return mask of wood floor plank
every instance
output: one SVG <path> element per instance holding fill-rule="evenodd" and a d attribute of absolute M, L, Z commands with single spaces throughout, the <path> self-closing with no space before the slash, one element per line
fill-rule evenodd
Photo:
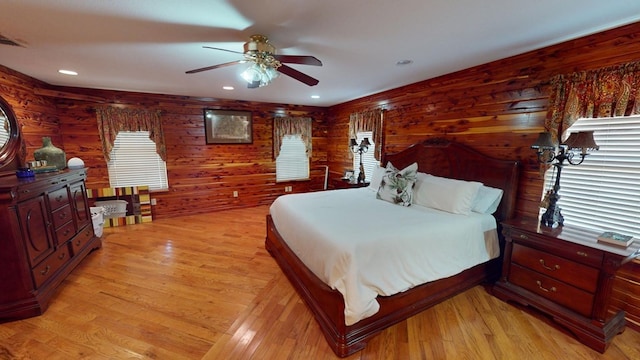
<path fill-rule="evenodd" d="M 158 220 L 151 223 L 104 229 L 103 248 L 89 255 L 63 283 L 43 316 L 0 324 L 0 360 L 149 359 L 243 360 L 250 359 L 335 359 L 311 313 L 264 248 L 266 206 Z M 590 359 L 599 360 L 640 359 L 640 334 L 630 329 L 615 337 L 606 354 L 600 354 L 581 344 L 569 333 L 535 311 L 503 302 L 490 295 L 484 287 L 477 286 L 388 329 L 372 339 L 364 350 L 346 358 L 350 360 L 427 359 Z"/>

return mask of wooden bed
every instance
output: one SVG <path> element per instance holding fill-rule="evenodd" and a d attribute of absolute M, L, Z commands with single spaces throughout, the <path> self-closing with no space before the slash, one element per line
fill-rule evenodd
<path fill-rule="evenodd" d="M 265 246 L 314 315 L 329 345 L 338 356 L 345 357 L 364 348 L 368 339 L 390 326 L 416 314 L 448 298 L 479 284 L 496 281 L 500 274 L 501 257 L 476 266 L 454 276 L 420 285 L 409 290 L 392 296 L 378 296 L 380 307 L 379 312 L 350 326 L 345 326 L 344 305 L 342 295 L 325 284 L 303 264 L 282 239 L 271 218 L 267 214 L 267 230 Z M 488 186 L 503 189 L 504 193 L 499 207 L 494 215 L 498 221 L 511 218 L 514 214 L 519 172 L 519 165 L 517 161 L 497 160 L 486 156 L 464 145 L 442 139 L 430 139 L 397 153 L 384 155 L 382 164 L 391 161 L 399 170 L 417 161 L 419 171 L 442 177 L 481 182 Z M 501 252 L 504 247 L 504 241 L 500 235 Z"/>

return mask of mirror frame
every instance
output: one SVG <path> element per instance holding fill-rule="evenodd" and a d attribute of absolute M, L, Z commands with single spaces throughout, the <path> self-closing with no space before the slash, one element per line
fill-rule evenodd
<path fill-rule="evenodd" d="M 5 175 L 4 172 L 10 172 L 12 173 L 20 167 L 19 151 L 21 146 L 19 126 L 14 113 L 10 105 L 0 96 L 0 109 L 3 111 L 9 122 L 10 129 L 8 142 L 4 146 L 0 147 L 0 176 Z"/>

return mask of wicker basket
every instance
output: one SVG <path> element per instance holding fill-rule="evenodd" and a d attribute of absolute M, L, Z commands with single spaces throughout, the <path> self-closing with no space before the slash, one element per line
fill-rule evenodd
<path fill-rule="evenodd" d="M 104 201 L 96 201 L 95 204 L 96 207 L 104 207 L 104 216 L 107 218 L 122 217 L 126 216 L 126 209 L 128 202 L 124 200 L 108 200 Z"/>

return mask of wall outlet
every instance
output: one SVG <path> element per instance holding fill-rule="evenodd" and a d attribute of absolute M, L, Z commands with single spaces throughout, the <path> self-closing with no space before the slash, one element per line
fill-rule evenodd
<path fill-rule="evenodd" d="M 292 192 L 292 186 L 285 186 L 285 192 Z"/>
<path fill-rule="evenodd" d="M 155 198 L 152 198 L 151 201 L 151 205 L 154 206 L 158 203 L 157 202 Z"/>
<path fill-rule="evenodd" d="M 238 197 L 238 191 L 233 191 L 233 197 L 236 198 Z"/>

